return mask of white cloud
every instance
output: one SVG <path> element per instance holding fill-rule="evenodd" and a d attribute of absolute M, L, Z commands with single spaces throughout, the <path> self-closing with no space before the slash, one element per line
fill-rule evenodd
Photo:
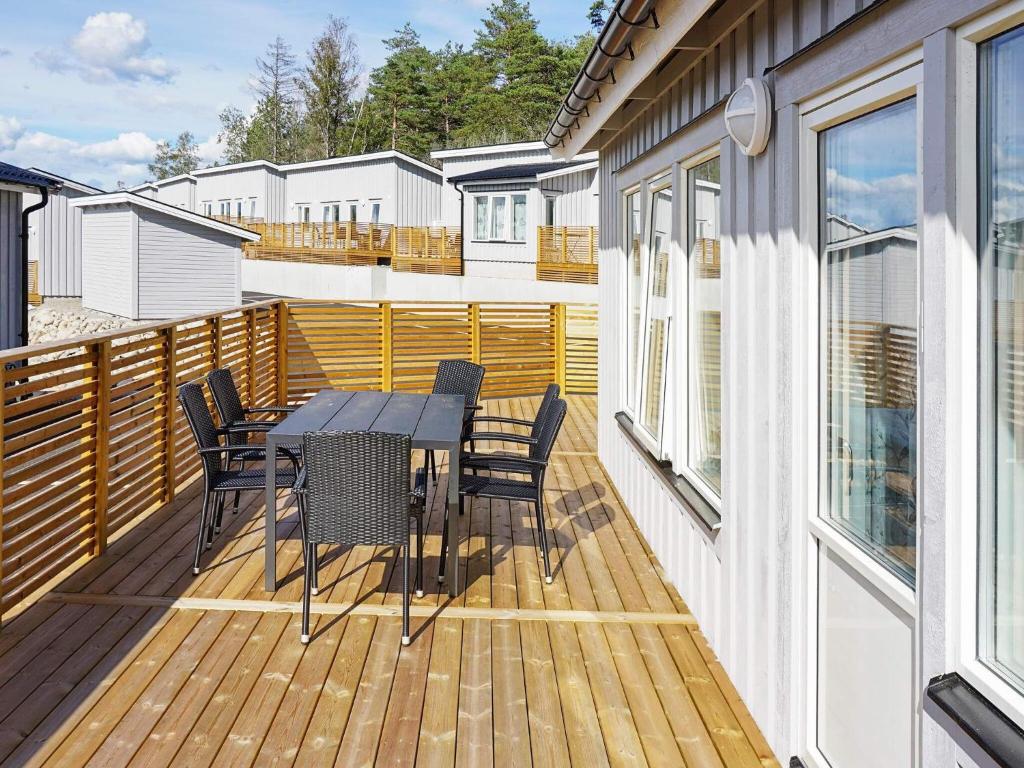
<path fill-rule="evenodd" d="M 218 162 L 222 159 L 224 149 L 224 145 L 219 139 L 218 134 L 213 134 L 205 141 L 198 143 L 198 150 L 201 166 L 211 165 Z"/>
<path fill-rule="evenodd" d="M 140 132 L 120 133 L 115 139 L 76 146 L 71 153 L 79 157 L 101 160 L 151 161 L 156 149 L 157 142 L 145 134 Z"/>
<path fill-rule="evenodd" d="M 24 129 L 17 119 L 8 117 L 0 116 L 0 151 L 12 149 L 24 133 Z"/>
<path fill-rule="evenodd" d="M 146 23 L 125 12 L 101 12 L 87 18 L 82 28 L 69 42 L 66 50 L 51 49 L 36 52 L 35 59 L 41 66 L 55 72 L 76 71 L 83 79 L 93 82 L 107 82 L 118 81 L 136 83 L 145 80 L 168 83 L 177 72 L 165 59 L 145 55 L 150 46 Z"/>

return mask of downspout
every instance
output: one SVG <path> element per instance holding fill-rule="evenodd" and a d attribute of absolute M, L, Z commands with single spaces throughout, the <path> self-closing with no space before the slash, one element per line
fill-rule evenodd
<path fill-rule="evenodd" d="M 464 195 L 464 191 L 457 182 L 453 185 L 460 195 L 460 259 L 463 276 L 465 273 L 465 259 L 464 254 L 466 238 L 466 233 L 464 224 L 465 220 Z"/>
<path fill-rule="evenodd" d="M 21 346 L 28 346 L 29 339 L 28 295 L 29 291 L 28 276 L 29 270 L 28 266 L 29 262 L 28 254 L 29 246 L 29 215 L 34 212 L 43 208 L 47 205 L 49 196 L 49 188 L 40 185 L 39 189 L 41 196 L 40 202 L 27 208 L 22 211 L 21 231 L 19 236 L 21 240 L 21 308 L 22 319 L 21 328 Z"/>

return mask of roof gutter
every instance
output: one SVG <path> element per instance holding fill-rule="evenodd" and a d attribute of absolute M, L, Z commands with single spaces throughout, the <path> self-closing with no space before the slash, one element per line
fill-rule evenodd
<path fill-rule="evenodd" d="M 655 0 L 617 0 L 606 22 L 567 96 L 563 101 L 544 138 L 545 143 L 550 149 L 562 145 L 567 137 L 571 138 L 572 129 L 579 126 L 579 116 L 588 114 L 588 104 L 595 97 L 600 101 L 600 86 L 606 82 L 615 83 L 614 67 L 617 60 L 628 57 L 631 61 L 634 56 L 631 43 L 638 29 L 645 28 L 658 28 L 659 24 L 654 8 Z"/>

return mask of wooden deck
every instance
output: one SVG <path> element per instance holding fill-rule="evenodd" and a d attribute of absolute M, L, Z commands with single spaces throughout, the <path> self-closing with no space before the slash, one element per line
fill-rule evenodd
<path fill-rule="evenodd" d="M 0 760 L 9 765 L 183 766 L 226 765 L 450 766 L 538 765 L 778 766 L 772 754 L 675 590 L 662 577 L 659 567 L 603 472 L 594 452 L 594 398 L 575 396 L 556 451 L 547 487 L 549 523 L 554 532 L 555 584 L 544 585 L 530 514 L 515 503 L 476 501 L 462 520 L 461 552 L 465 591 L 453 602 L 436 585 L 444 479 L 430 504 L 425 597 L 414 601 L 412 645 L 400 646 L 400 575 L 390 551 L 360 547 L 326 556 L 310 646 L 299 643 L 300 549 L 291 499 L 281 499 L 278 572 L 293 574 L 275 595 L 262 591 L 262 494 L 249 494 L 206 555 L 201 576 L 189 572 L 200 488 L 194 483 L 29 608 L 0 630 Z M 531 417 L 537 398 L 487 401 L 491 412 Z"/>

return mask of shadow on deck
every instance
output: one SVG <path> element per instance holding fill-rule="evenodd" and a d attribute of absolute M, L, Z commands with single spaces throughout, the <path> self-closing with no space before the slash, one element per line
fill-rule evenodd
<path fill-rule="evenodd" d="M 544 585 L 531 512 L 523 505 L 477 499 L 461 521 L 460 550 L 465 589 L 451 601 L 436 581 L 445 483 L 443 474 L 429 508 L 424 597 L 413 601 L 413 645 L 400 647 L 401 576 L 391 550 L 362 547 L 334 550 L 323 561 L 320 596 L 314 598 L 313 643 L 299 644 L 300 551 L 292 498 L 280 499 L 278 573 L 287 575 L 276 594 L 262 591 L 263 494 L 249 494 L 205 556 L 203 573 L 194 578 L 189 570 L 201 489 L 196 483 L 111 545 L 107 553 L 77 570 L 41 601 L 27 608 L 0 631 L 0 760 L 12 765 L 365 765 L 623 765 L 778 766 L 768 747 L 675 589 L 668 583 L 597 461 L 593 397 L 573 397 L 546 488 L 556 582 Z M 537 398 L 488 401 L 488 412 L 532 417 Z"/>

